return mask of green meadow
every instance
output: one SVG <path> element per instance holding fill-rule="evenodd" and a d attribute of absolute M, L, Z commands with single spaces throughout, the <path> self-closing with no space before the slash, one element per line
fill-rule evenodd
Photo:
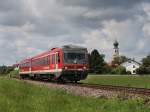
<path fill-rule="evenodd" d="M 148 112 L 150 111 L 150 107 L 147 105 L 143 99 L 131 99 L 113 98 L 109 99 L 102 97 L 101 98 L 87 97 L 79 96 L 72 93 L 67 93 L 63 90 L 55 89 L 50 89 L 44 86 L 38 86 L 30 84 L 28 84 L 22 81 L 8 78 L 0 78 L 0 112 Z"/>
<path fill-rule="evenodd" d="M 86 80 L 81 81 L 81 82 L 88 83 L 97 84 L 108 85 L 123 86 L 135 87 L 146 88 L 150 88 L 150 75 L 141 75 L 143 76 L 137 75 L 134 76 L 130 75 L 101 75 L 89 74 Z"/>

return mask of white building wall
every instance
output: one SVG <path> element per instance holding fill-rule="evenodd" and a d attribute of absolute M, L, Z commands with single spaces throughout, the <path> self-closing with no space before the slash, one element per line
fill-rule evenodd
<path fill-rule="evenodd" d="M 126 71 L 130 71 L 132 75 L 133 74 L 136 74 L 136 69 L 137 69 L 141 66 L 135 62 L 131 61 L 132 62 L 126 62 L 121 65 L 124 66 L 126 69 Z"/>

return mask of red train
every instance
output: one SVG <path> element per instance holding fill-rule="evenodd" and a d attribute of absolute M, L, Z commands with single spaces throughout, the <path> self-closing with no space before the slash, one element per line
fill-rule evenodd
<path fill-rule="evenodd" d="M 27 59 L 24 60 L 19 63 L 19 74 L 21 78 L 25 78 L 29 77 L 35 79 L 45 79 L 61 81 L 73 81 L 78 82 L 76 81 L 82 80 L 86 78 L 88 74 L 88 56 L 87 49 L 83 47 L 71 45 L 66 45 L 59 48 L 52 48 L 52 49 L 48 51 L 35 56 L 31 58 Z"/>

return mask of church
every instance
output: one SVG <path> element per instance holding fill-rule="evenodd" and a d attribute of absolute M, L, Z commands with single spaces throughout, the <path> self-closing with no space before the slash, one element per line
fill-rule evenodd
<path fill-rule="evenodd" d="M 136 74 L 136 69 L 138 69 L 139 68 L 141 64 L 133 59 L 127 59 L 127 61 L 124 61 L 126 62 L 119 64 L 127 69 L 126 70 L 126 71 L 131 73 L 132 74 Z M 119 52 L 119 43 L 117 40 L 113 43 L 114 49 L 112 61 L 113 60 L 116 58 L 119 58 L 120 57 Z M 112 63 L 111 61 L 111 66 L 114 66 Z M 117 64 L 117 66 L 118 66 L 118 65 Z"/>

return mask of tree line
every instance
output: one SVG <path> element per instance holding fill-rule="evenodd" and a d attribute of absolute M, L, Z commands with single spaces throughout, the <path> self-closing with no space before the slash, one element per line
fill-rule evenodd
<path fill-rule="evenodd" d="M 124 56 L 122 56 L 113 60 L 112 62 L 114 66 L 110 66 L 109 64 L 105 62 L 104 57 L 105 59 L 105 55 L 103 54 L 101 54 L 97 51 L 99 50 L 94 49 L 91 53 L 90 52 L 88 57 L 89 61 L 89 71 L 90 73 L 103 74 L 126 74 L 126 69 L 123 67 L 121 66 L 117 66 L 119 65 L 127 60 L 128 59 Z"/>
<path fill-rule="evenodd" d="M 4 75 L 8 74 L 15 69 L 13 68 L 15 67 L 2 65 L 1 67 L 0 65 L 0 75 Z"/>
<path fill-rule="evenodd" d="M 123 63 L 129 60 L 133 60 L 129 58 L 128 58 L 125 56 L 120 56 L 113 59 L 111 63 L 111 67 L 108 63 L 106 63 L 104 59 L 105 57 L 105 55 L 103 54 L 101 54 L 97 51 L 99 50 L 94 49 L 91 53 L 88 54 L 89 60 L 89 71 L 90 73 L 105 74 L 130 74 L 130 72 L 126 72 L 126 68 L 120 65 Z M 148 55 L 148 56 L 142 59 L 142 63 L 139 69 L 137 69 L 137 73 L 140 74 L 150 74 L 150 55 Z"/>
<path fill-rule="evenodd" d="M 137 73 L 140 74 L 150 74 L 150 53 L 148 56 L 142 59 L 142 64 L 138 70 L 137 68 Z"/>

